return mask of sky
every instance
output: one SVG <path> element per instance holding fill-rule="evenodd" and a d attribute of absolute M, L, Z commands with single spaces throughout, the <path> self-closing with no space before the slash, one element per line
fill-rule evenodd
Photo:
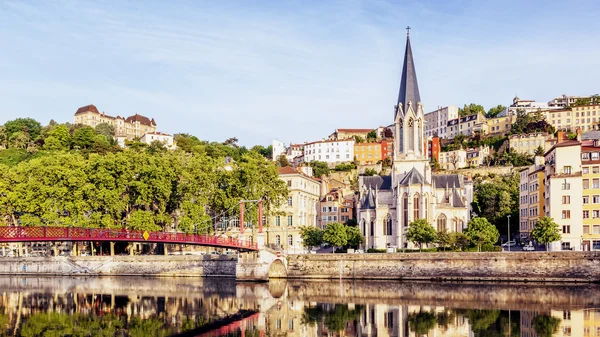
<path fill-rule="evenodd" d="M 406 26 L 412 26 L 410 35 L 421 97 L 426 112 L 448 105 L 481 104 L 487 109 L 498 104 L 509 105 L 516 94 L 521 98 L 547 102 L 558 95 L 587 95 L 600 93 L 600 21 L 596 17 L 600 10 L 598 0 L 549 1 L 474 1 L 460 0 L 438 1 L 345 0 L 251 1 L 208 0 L 172 1 L 34 1 L 0 0 L 0 123 L 19 117 L 32 117 L 46 125 L 51 119 L 70 123 L 77 108 L 90 104 L 110 115 L 128 116 L 138 113 L 155 119 L 161 132 L 192 134 L 203 140 L 218 141 L 237 136 L 241 145 L 270 144 L 273 139 L 297 143 L 325 138 L 337 128 L 368 128 L 391 124 L 398 91 L 406 39 Z"/>

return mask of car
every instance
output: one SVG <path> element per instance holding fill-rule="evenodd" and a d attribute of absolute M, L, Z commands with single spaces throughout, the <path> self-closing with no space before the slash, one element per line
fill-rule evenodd
<path fill-rule="evenodd" d="M 528 245 L 530 244 L 523 246 L 522 250 L 525 251 L 534 251 L 535 249 L 536 248 L 532 245 Z"/>
<path fill-rule="evenodd" d="M 219 252 L 213 251 L 212 252 L 211 250 L 210 255 L 216 256 L 220 256 Z"/>
<path fill-rule="evenodd" d="M 508 241 L 502 244 L 502 247 L 511 247 L 516 246 L 516 241 L 514 240 L 510 240 L 512 241 Z"/>

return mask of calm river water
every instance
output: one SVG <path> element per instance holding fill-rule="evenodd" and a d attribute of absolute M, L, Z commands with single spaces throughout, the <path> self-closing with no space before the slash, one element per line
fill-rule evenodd
<path fill-rule="evenodd" d="M 239 283 L 226 279 L 108 277 L 86 278 L 0 277 L 0 336 L 295 336 L 466 336 L 600 336 L 600 285 L 483 284 L 469 283 L 449 284 L 379 281 L 357 282 L 335 281 L 277 281 L 266 283 Z"/>

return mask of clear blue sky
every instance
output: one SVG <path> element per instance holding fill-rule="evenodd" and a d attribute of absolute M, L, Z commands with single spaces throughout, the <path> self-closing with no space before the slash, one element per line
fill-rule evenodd
<path fill-rule="evenodd" d="M 597 18 L 600 8 L 599 1 L 351 1 L 207 1 L 22 1 L 0 0 L 0 123 L 19 117 L 33 117 L 45 124 L 51 119 L 72 122 L 77 107 L 92 103 L 107 114 L 124 116 L 139 113 L 156 119 L 160 131 L 171 133 L 186 132 L 203 139 L 220 141 L 236 135 L 242 145 L 269 144 L 272 139 L 297 142 L 316 140 L 325 137 L 336 128 L 369 127 L 391 124 L 398 89 L 407 25 L 412 27 L 411 38 L 422 99 L 427 112 L 441 106 L 476 102 L 486 106 L 510 103 L 516 93 L 522 98 L 546 101 L 561 94 L 584 95 L 600 93 L 600 22 Z"/>

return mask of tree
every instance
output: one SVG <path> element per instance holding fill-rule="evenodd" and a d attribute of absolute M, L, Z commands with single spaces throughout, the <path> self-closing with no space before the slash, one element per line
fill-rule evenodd
<path fill-rule="evenodd" d="M 354 136 L 355 143 L 364 143 L 365 141 L 365 139 L 357 135 Z"/>
<path fill-rule="evenodd" d="M 330 170 L 327 163 L 326 162 L 318 161 L 311 161 L 309 164 L 313 170 L 313 175 L 318 178 L 320 178 L 324 175 L 329 177 L 330 171 Z"/>
<path fill-rule="evenodd" d="M 76 129 L 73 134 L 72 140 L 73 148 L 80 149 L 87 149 L 91 148 L 94 143 L 95 136 L 96 136 L 95 132 L 93 128 L 89 126 L 84 126 L 84 127 Z"/>
<path fill-rule="evenodd" d="M 95 132 L 100 135 L 104 135 L 107 139 L 112 139 L 115 135 L 115 130 L 114 126 L 107 123 L 101 123 L 95 126 Z"/>
<path fill-rule="evenodd" d="M 503 234 L 506 233 L 506 221 L 508 214 L 514 219 L 519 218 L 519 190 L 520 180 L 519 175 L 516 173 L 508 175 L 488 177 L 484 178 L 482 177 L 475 180 L 474 193 L 473 210 L 479 217 L 483 217 L 500 229 Z M 516 232 L 519 224 L 516 220 L 511 223 L 511 231 Z"/>
<path fill-rule="evenodd" d="M 561 320 L 555 317 L 541 314 L 536 316 L 532 321 L 534 329 L 538 337 L 553 337 L 558 330 Z"/>
<path fill-rule="evenodd" d="M 449 234 L 446 228 L 445 228 L 441 231 L 437 232 L 436 236 L 435 241 L 438 245 L 438 247 L 441 247 L 445 252 L 445 248 L 450 244 L 450 232 Z"/>
<path fill-rule="evenodd" d="M 276 163 L 278 167 L 285 167 L 290 166 L 290 164 L 285 154 L 278 155 Z"/>
<path fill-rule="evenodd" d="M 478 251 L 481 251 L 481 246 L 485 244 L 493 244 L 497 242 L 500 235 L 496 227 L 489 222 L 486 218 L 477 217 L 470 220 L 466 229 L 465 233 L 474 244 L 478 246 Z"/>
<path fill-rule="evenodd" d="M 348 242 L 348 238 L 346 228 L 347 227 L 340 223 L 329 223 L 325 228 L 323 236 L 323 241 L 332 245 L 333 252 L 335 252 L 335 247 L 341 247 L 345 246 Z"/>
<path fill-rule="evenodd" d="M 237 143 L 238 143 L 238 139 L 235 137 L 231 137 L 233 138 L 229 138 L 222 143 L 223 145 L 230 146 L 235 148 L 239 147 Z"/>
<path fill-rule="evenodd" d="M 371 168 L 366 168 L 363 174 L 363 176 L 373 176 L 377 175 L 377 171 L 375 169 Z"/>
<path fill-rule="evenodd" d="M 540 146 L 538 146 L 535 151 L 535 156 L 543 156 L 545 152 L 543 148 Z"/>
<path fill-rule="evenodd" d="M 451 232 L 449 235 L 449 244 L 452 248 L 453 250 L 457 250 L 461 251 L 468 247 L 469 245 L 469 239 L 467 235 L 463 233 L 459 232 Z"/>
<path fill-rule="evenodd" d="M 369 132 L 366 137 L 367 142 L 374 142 L 376 141 L 378 137 L 377 130 L 373 130 Z"/>
<path fill-rule="evenodd" d="M 435 327 L 436 321 L 436 316 L 434 313 L 420 310 L 418 313 L 410 313 L 407 318 L 409 329 L 414 332 L 416 336 L 428 335 L 429 331 Z"/>
<path fill-rule="evenodd" d="M 423 244 L 427 244 L 433 242 L 436 238 L 436 232 L 432 225 L 425 219 L 417 219 L 409 224 L 408 230 L 406 233 L 406 238 L 410 241 L 419 245 L 419 249 L 421 250 Z"/>
<path fill-rule="evenodd" d="M 323 236 L 324 232 L 316 227 L 308 226 L 302 226 L 300 229 L 300 235 L 303 241 L 303 245 L 310 248 L 320 246 L 323 242 Z"/>
<path fill-rule="evenodd" d="M 561 239 L 561 234 L 560 230 L 559 225 L 554 222 L 553 218 L 545 216 L 538 220 L 533 229 L 531 233 L 532 238 L 538 242 L 546 245 L 546 250 L 548 250 L 549 243 L 557 241 Z"/>
<path fill-rule="evenodd" d="M 392 160 L 391 156 L 387 156 L 387 157 L 383 159 L 382 163 L 382 167 L 388 167 L 388 168 L 392 166 Z"/>
<path fill-rule="evenodd" d="M 4 124 L 6 131 L 6 135 L 9 140 L 15 133 L 20 132 L 24 133 L 27 137 L 28 141 L 35 141 L 40 135 L 42 129 L 41 124 L 37 121 L 31 118 L 18 118 L 14 120 L 8 121 Z"/>
<path fill-rule="evenodd" d="M 498 114 L 499 114 L 506 109 L 506 107 L 500 104 L 495 107 L 490 108 L 486 114 L 485 115 L 486 118 L 494 118 L 498 116 Z"/>
<path fill-rule="evenodd" d="M 179 133 L 174 135 L 174 141 L 177 145 L 177 148 L 182 150 L 186 152 L 192 152 L 194 147 L 202 145 L 202 142 L 196 137 L 188 134 L 180 133 Z"/>
<path fill-rule="evenodd" d="M 272 159 L 272 145 L 270 145 L 267 147 L 265 147 L 261 145 L 256 145 L 250 149 L 252 150 L 250 151 L 254 151 L 259 153 L 264 157 L 267 159 Z"/>
<path fill-rule="evenodd" d="M 472 103 L 468 105 L 465 104 L 463 108 L 458 109 L 460 117 L 461 116 L 465 116 L 480 113 L 485 114 L 485 110 L 483 106 L 478 104 Z"/>
<path fill-rule="evenodd" d="M 357 249 L 362 244 L 365 242 L 365 239 L 361 233 L 359 228 L 355 226 L 345 226 L 347 239 L 347 246 L 351 248 Z"/>

